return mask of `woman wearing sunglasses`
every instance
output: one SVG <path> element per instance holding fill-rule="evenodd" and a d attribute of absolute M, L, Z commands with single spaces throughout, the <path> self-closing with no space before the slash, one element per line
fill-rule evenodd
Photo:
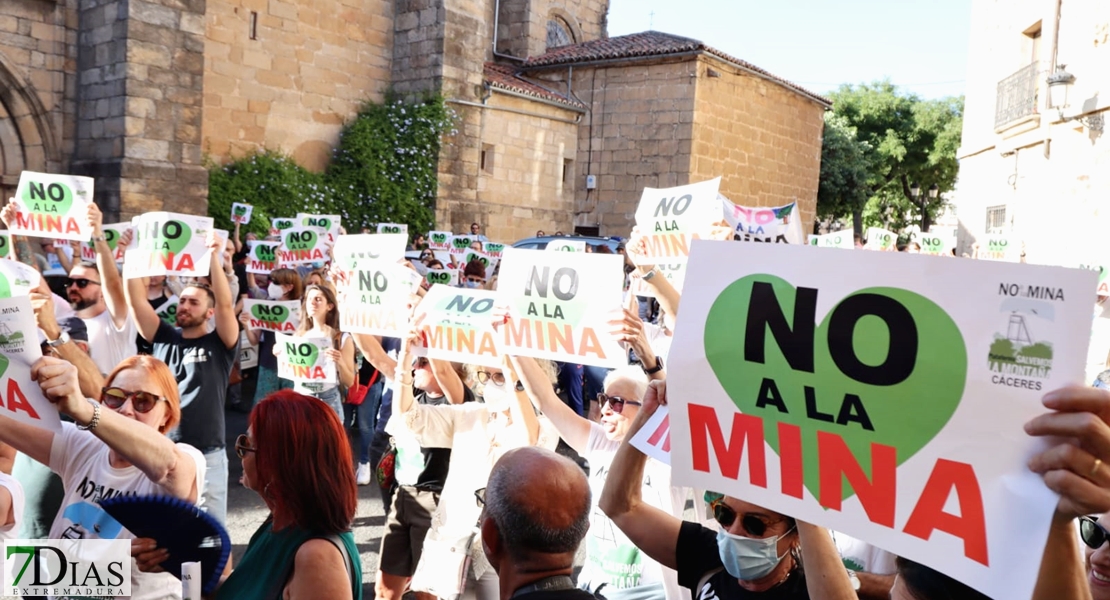
<path fill-rule="evenodd" d="M 149 355 L 137 355 L 122 361 L 108 376 L 99 402 L 86 399 L 80 391 L 76 366 L 57 358 L 43 357 L 32 366 L 32 378 L 37 381 L 44 395 L 58 407 L 58 411 L 73 418 L 74 423 L 63 423 L 59 433 L 34 427 L 0 415 L 0 439 L 59 474 L 65 487 L 62 505 L 49 534 L 52 539 L 112 539 L 132 537 L 121 525 L 99 508 L 99 500 L 120 495 L 168 495 L 195 503 L 204 485 L 205 461 L 199 451 L 188 445 L 171 441 L 165 434 L 178 424 L 181 414 L 177 385 L 167 365 Z M 167 573 L 142 573 L 132 564 L 132 590 L 134 598 L 182 598 L 182 582 Z"/>

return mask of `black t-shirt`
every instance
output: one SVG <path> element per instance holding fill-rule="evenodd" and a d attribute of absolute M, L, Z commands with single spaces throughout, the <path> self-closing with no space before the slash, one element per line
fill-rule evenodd
<path fill-rule="evenodd" d="M 147 342 L 142 336 L 141 334 L 137 334 L 136 339 L 137 354 L 153 354 L 153 346 L 151 342 Z M 169 299 L 164 293 L 156 299 L 150 301 L 151 307 L 156 311 L 164 305 Z"/>
<path fill-rule="evenodd" d="M 741 587 L 736 579 L 723 569 L 716 539 L 717 535 L 714 531 L 692 522 L 682 522 L 676 548 L 677 572 L 679 584 L 691 590 L 693 600 L 734 600 L 738 599 L 781 600 L 809 600 L 809 595 L 802 569 L 796 568 L 783 583 L 763 592 L 752 592 Z M 705 575 L 716 569 L 722 569 L 711 576 L 700 591 L 695 589 Z"/>
<path fill-rule="evenodd" d="M 599 600 L 596 596 L 582 589 L 575 588 L 564 590 L 537 591 L 519 595 L 520 596 L 513 596 L 511 600 Z M 604 595 L 604 590 L 601 591 L 602 595 Z"/>
<path fill-rule="evenodd" d="M 421 451 L 424 459 L 424 468 L 417 480 L 416 488 L 440 492 L 447 478 L 451 453 L 451 448 L 426 448 L 422 447 Z M 446 396 L 434 397 L 429 397 L 425 391 L 418 391 L 415 401 L 421 404 L 433 406 L 449 404 Z M 475 398 L 473 392 L 464 384 L 464 402 L 473 402 Z"/>
<path fill-rule="evenodd" d="M 182 417 L 175 439 L 204 451 L 224 447 L 226 439 L 224 412 L 228 383 L 233 364 L 238 356 L 238 343 L 227 349 L 216 330 L 198 338 L 188 339 L 181 336 L 181 331 L 161 321 L 153 341 L 153 355 L 168 365 L 178 383 L 181 396 Z"/>

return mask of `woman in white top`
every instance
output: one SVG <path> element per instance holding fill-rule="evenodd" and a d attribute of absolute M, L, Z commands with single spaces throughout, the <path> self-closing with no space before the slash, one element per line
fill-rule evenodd
<path fill-rule="evenodd" d="M 341 421 L 344 419 L 340 386 L 349 387 L 355 382 L 355 348 L 351 335 L 340 332 L 338 304 L 334 292 L 327 286 L 308 285 L 302 298 L 301 321 L 296 336 L 325 338 L 331 341 L 332 347 L 326 351 L 327 357 L 335 363 L 338 380 L 338 384 L 297 383 L 293 389 L 299 393 L 313 396 L 326 403 L 335 410 Z M 282 351 L 280 345 L 275 345 L 274 352 L 278 356 Z"/>
<path fill-rule="evenodd" d="M 49 534 L 52 539 L 115 539 L 132 537 L 122 526 L 99 507 L 100 500 L 123 495 L 168 495 L 194 503 L 200 498 L 204 483 L 205 460 L 198 450 L 186 444 L 172 442 L 165 434 L 178 424 L 181 415 L 179 391 L 170 369 L 163 363 L 150 355 L 136 355 L 121 362 L 108 376 L 99 403 L 85 398 L 80 391 L 77 369 L 71 363 L 52 357 L 43 357 L 32 366 L 31 375 L 38 382 L 43 394 L 76 423 L 63 423 L 60 433 L 43 429 L 0 415 L 0 439 L 60 474 L 65 491 L 62 506 Z M 132 599 L 139 600 L 182 598 L 182 583 L 169 573 L 141 573 L 132 561 Z"/>

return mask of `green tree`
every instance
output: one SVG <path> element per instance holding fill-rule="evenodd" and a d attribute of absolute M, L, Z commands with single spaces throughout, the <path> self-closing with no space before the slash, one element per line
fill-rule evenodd
<path fill-rule="evenodd" d="M 869 174 L 867 163 L 871 155 L 867 142 L 860 140 L 855 127 L 849 124 L 846 118 L 833 112 L 827 112 L 825 120 L 817 208 L 818 217 L 834 219 L 850 215 L 854 218 L 853 228 L 857 232 L 861 232 L 862 222 L 858 220 L 869 197 L 867 190 L 867 181 Z"/>
<path fill-rule="evenodd" d="M 819 213 L 838 218 L 852 218 L 857 233 L 862 233 L 863 224 L 883 226 L 897 232 L 913 223 L 912 212 L 921 215 L 919 223 L 925 231 L 945 204 L 944 194 L 954 189 L 958 168 L 955 151 L 959 145 L 962 127 L 963 98 L 947 98 L 939 100 L 923 100 L 916 95 L 902 91 L 886 80 L 870 84 L 845 85 L 829 95 L 834 103 L 831 117 L 826 119 L 826 135 L 833 123 L 833 136 L 826 136 L 823 158 L 828 154 L 838 159 L 827 170 L 823 164 L 821 185 L 829 188 L 825 194 L 819 193 Z M 845 141 L 842 133 L 854 133 L 853 150 L 862 154 L 862 160 L 839 160 L 844 153 Z M 911 187 L 916 181 L 923 190 L 916 201 L 912 198 Z M 939 188 L 938 198 L 930 199 L 926 190 L 933 184 Z M 832 202 L 828 208 L 820 207 L 821 201 Z"/>

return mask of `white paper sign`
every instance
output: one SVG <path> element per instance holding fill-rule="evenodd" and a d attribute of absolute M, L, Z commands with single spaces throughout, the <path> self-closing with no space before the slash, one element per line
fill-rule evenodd
<path fill-rule="evenodd" d="M 437 284 L 450 287 L 457 287 L 459 282 L 458 271 L 453 269 L 430 269 L 425 276 L 425 280 L 429 286 Z"/>
<path fill-rule="evenodd" d="M 416 272 L 394 262 L 386 261 L 366 261 L 358 264 L 348 275 L 348 282 L 340 299 L 341 330 L 350 333 L 362 333 L 374 335 L 397 336 L 408 331 L 409 304 L 422 279 Z"/>
<path fill-rule="evenodd" d="M 428 233 L 427 240 L 430 250 L 449 251 L 452 246 L 452 238 L 454 237 L 452 233 L 448 231 L 432 231 Z"/>
<path fill-rule="evenodd" d="M 31 290 L 40 286 L 41 276 L 37 270 L 23 263 L 8 259 L 0 259 L 0 298 L 8 298 L 28 295 Z"/>
<path fill-rule="evenodd" d="M 987 235 L 982 238 L 978 252 L 977 258 L 985 260 L 1009 262 L 1020 262 L 1021 248 L 1021 242 L 1015 238 L 1002 235 Z"/>
<path fill-rule="evenodd" d="M 326 357 L 326 351 L 332 347 L 330 339 L 313 337 L 299 337 L 275 333 L 278 361 L 278 374 L 279 378 L 307 384 L 335 384 L 337 380 L 335 363 Z"/>
<path fill-rule="evenodd" d="M 545 249 L 546 251 L 585 253 L 586 241 L 578 240 L 566 239 L 568 240 L 553 240 L 549 241 Z"/>
<path fill-rule="evenodd" d="M 89 177 L 41 173 L 22 171 L 16 191 L 16 211 L 9 227 L 11 234 L 69 240 L 88 241 L 92 236 L 92 230 L 88 223 L 88 207 L 93 201 L 93 179 Z"/>
<path fill-rule="evenodd" d="M 173 295 L 160 305 L 155 311 L 156 315 L 163 321 L 172 326 L 176 326 L 176 315 L 179 302 L 179 296 Z"/>
<path fill-rule="evenodd" d="M 890 231 L 876 227 L 869 227 L 867 235 L 867 241 L 865 249 L 876 251 L 897 251 L 897 245 L 898 235 Z"/>
<path fill-rule="evenodd" d="M 124 260 L 124 255 L 123 248 L 118 247 L 118 242 L 124 233 L 132 228 L 130 223 L 120 223 L 116 224 L 106 224 L 102 225 L 102 231 L 109 248 L 113 251 L 115 262 L 120 263 Z M 96 262 L 96 255 L 95 242 L 89 241 L 81 245 L 81 256 L 82 260 Z"/>
<path fill-rule="evenodd" d="M 632 438 L 629 443 L 647 456 L 667 465 L 671 465 L 670 452 L 671 443 L 669 409 L 665 406 L 661 406 L 656 411 Z"/>
<path fill-rule="evenodd" d="M 1030 598 L 1057 498 L 1027 466 L 1030 458 L 1049 444 L 1024 434 L 1023 423 L 1046 411 L 1040 400 L 1047 391 L 1082 381 L 1090 327 L 1090 303 L 1096 275 L 1088 271 L 903 254 L 814 252 L 787 244 L 743 245 L 698 241 L 692 248 L 687 281 L 697 294 L 684 294 L 668 368 L 673 483 L 717 491 L 851 536 L 932 567 L 995 598 Z"/>
<path fill-rule="evenodd" d="M 453 288 L 445 286 L 435 286 L 430 289 L 421 302 L 417 310 L 424 318 L 421 326 L 424 344 L 413 349 L 416 355 L 439 359 L 500 368 L 501 359 L 495 342 L 497 335 L 493 327 L 492 311 L 496 298 L 495 292 L 478 289 Z"/>
<path fill-rule="evenodd" d="M 721 178 L 706 181 L 665 189 L 647 188 L 643 190 L 636 214 L 636 224 L 645 241 L 646 254 L 632 256 L 639 264 L 676 263 L 687 261 L 690 241 L 708 235 L 714 223 L 720 220 L 720 205 L 717 199 Z"/>
<path fill-rule="evenodd" d="M 846 230 L 820 235 L 808 235 L 809 245 L 817 247 L 828 247 L 846 249 L 854 249 L 854 236 L 852 230 Z"/>
<path fill-rule="evenodd" d="M 207 246 L 207 237 L 213 226 L 213 218 L 165 212 L 152 212 L 133 218 L 132 223 L 135 233 L 135 240 L 126 253 L 124 264 L 124 278 L 129 279 L 140 277 L 163 275 L 178 275 L 192 277 L 208 276 L 210 268 L 211 251 Z"/>
<path fill-rule="evenodd" d="M 281 245 L 277 248 L 278 263 L 284 267 L 325 262 L 329 259 L 326 254 L 328 246 L 325 233 L 314 227 L 294 227 L 282 231 L 281 238 Z"/>
<path fill-rule="evenodd" d="M 31 367 L 41 356 L 36 322 L 29 297 L 23 296 L 0 299 L 0 398 L 3 402 L 3 414 L 20 422 L 53 431 L 61 431 L 60 418 L 57 409 L 43 396 L 39 384 L 31 379 Z"/>
<path fill-rule="evenodd" d="M 626 361 L 623 350 L 608 332 L 611 315 L 622 309 L 623 256 L 612 254 L 561 253 L 537 252 L 506 248 L 501 265 L 497 294 L 498 303 L 509 306 L 512 318 L 503 329 L 502 348 L 508 353 L 571 363 L 615 368 Z"/>
<path fill-rule="evenodd" d="M 243 311 L 248 314 L 248 319 L 247 329 L 278 332 L 289 334 L 296 331 L 300 323 L 301 317 L 301 301 L 277 301 L 244 299 Z"/>
<path fill-rule="evenodd" d="M 298 220 L 285 217 L 272 218 L 271 223 L 270 234 L 275 236 L 280 235 L 282 231 L 298 226 L 297 225 Z"/>
<path fill-rule="evenodd" d="M 725 219 L 732 226 L 734 233 L 733 240 L 773 243 L 805 244 L 807 241 L 803 231 L 800 211 L 796 202 L 778 207 L 748 207 L 735 204 L 723 196 L 719 196 Z"/>
<path fill-rule="evenodd" d="M 333 258 L 344 270 L 352 270 L 358 262 L 375 261 L 398 262 L 404 258 L 407 241 L 407 234 L 368 234 L 340 235 L 337 239 L 332 251 Z"/>
<path fill-rule="evenodd" d="M 233 203 L 232 205 L 230 218 L 233 223 L 246 224 L 250 222 L 253 209 L 253 205 L 242 203 Z"/>
<path fill-rule="evenodd" d="M 257 240 L 247 242 L 249 249 L 246 265 L 246 272 L 256 274 L 264 274 L 268 275 L 274 270 L 278 268 L 277 255 L 277 250 L 281 242 L 272 242 Z"/>
<path fill-rule="evenodd" d="M 408 230 L 408 224 L 388 223 L 379 223 L 377 226 L 377 233 L 382 234 L 403 234 L 407 240 Z"/>

